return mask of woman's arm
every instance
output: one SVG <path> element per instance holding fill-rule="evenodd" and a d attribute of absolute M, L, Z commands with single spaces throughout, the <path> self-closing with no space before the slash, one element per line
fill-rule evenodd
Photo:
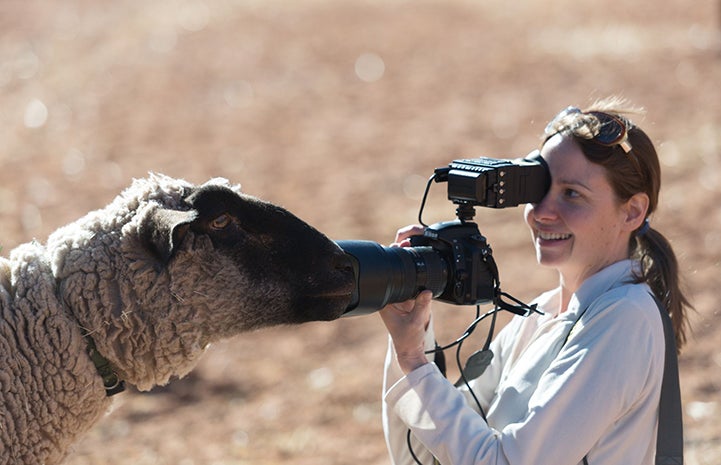
<path fill-rule="evenodd" d="M 593 318 L 581 325 L 541 377 L 536 390 L 529 402 L 525 416 L 497 431 L 489 427 L 468 403 L 466 398 L 445 379 L 433 364 L 425 364 L 409 373 L 387 389 L 385 399 L 388 419 L 394 415 L 405 424 L 410 426 L 415 436 L 445 464 L 524 464 L 575 465 L 595 446 L 595 454 L 612 453 L 622 458 L 620 462 L 610 459 L 604 463 L 642 463 L 653 441 L 663 355 L 663 335 L 655 308 L 645 309 L 646 304 L 631 303 L 616 296 L 602 303 L 603 311 L 588 311 Z M 597 445 L 603 437 L 604 447 Z"/>

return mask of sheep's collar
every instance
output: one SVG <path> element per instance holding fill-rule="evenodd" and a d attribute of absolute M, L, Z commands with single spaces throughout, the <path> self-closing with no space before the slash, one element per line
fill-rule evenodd
<path fill-rule="evenodd" d="M 98 352 L 94 340 L 88 335 L 85 336 L 87 344 L 87 351 L 98 373 L 101 377 L 106 391 L 106 396 L 109 397 L 124 391 L 125 387 L 124 381 L 119 379 L 118 375 L 113 369 L 109 361 Z"/>

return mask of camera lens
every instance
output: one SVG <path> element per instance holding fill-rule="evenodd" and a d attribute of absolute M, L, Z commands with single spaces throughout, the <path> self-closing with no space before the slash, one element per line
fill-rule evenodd
<path fill-rule="evenodd" d="M 351 259 L 355 274 L 356 286 L 350 303 L 343 316 L 363 315 L 377 311 L 390 303 L 401 302 L 414 297 L 422 290 L 431 290 L 436 298 L 444 291 L 448 278 L 448 266 L 439 253 L 428 246 L 402 248 L 398 247 L 386 247 L 372 241 L 342 240 L 336 242 Z"/>

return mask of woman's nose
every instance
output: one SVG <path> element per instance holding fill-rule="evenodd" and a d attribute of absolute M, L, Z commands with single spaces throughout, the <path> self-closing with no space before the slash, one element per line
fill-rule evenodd
<path fill-rule="evenodd" d="M 551 220 L 557 217 L 557 210 L 551 197 L 549 192 L 540 202 L 535 204 L 531 204 L 529 208 L 530 209 L 529 214 L 530 218 L 540 222 Z"/>

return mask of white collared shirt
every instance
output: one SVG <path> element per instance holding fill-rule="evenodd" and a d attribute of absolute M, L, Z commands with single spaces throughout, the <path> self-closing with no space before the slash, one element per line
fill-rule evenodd
<path fill-rule="evenodd" d="M 466 389 L 458 390 L 442 376 L 434 364 L 428 363 L 403 377 L 390 344 L 384 383 L 384 429 L 393 464 L 413 464 L 405 441 L 408 426 L 423 444 L 415 442 L 414 450 L 425 465 L 433 462 L 426 448 L 443 464 L 577 465 L 587 455 L 590 465 L 652 464 L 654 459 L 657 418 L 665 349 L 663 327 L 656 305 L 646 284 L 632 284 L 632 261 L 626 260 L 613 264 L 587 279 L 573 296 L 566 312 L 556 316 L 561 290 L 548 291 L 535 301 L 546 314 L 514 318 L 498 335 L 491 346 L 495 356 L 486 372 L 470 384 L 487 414 L 488 424 L 480 416 Z M 427 334 L 427 348 L 434 348 L 432 324 Z"/>

